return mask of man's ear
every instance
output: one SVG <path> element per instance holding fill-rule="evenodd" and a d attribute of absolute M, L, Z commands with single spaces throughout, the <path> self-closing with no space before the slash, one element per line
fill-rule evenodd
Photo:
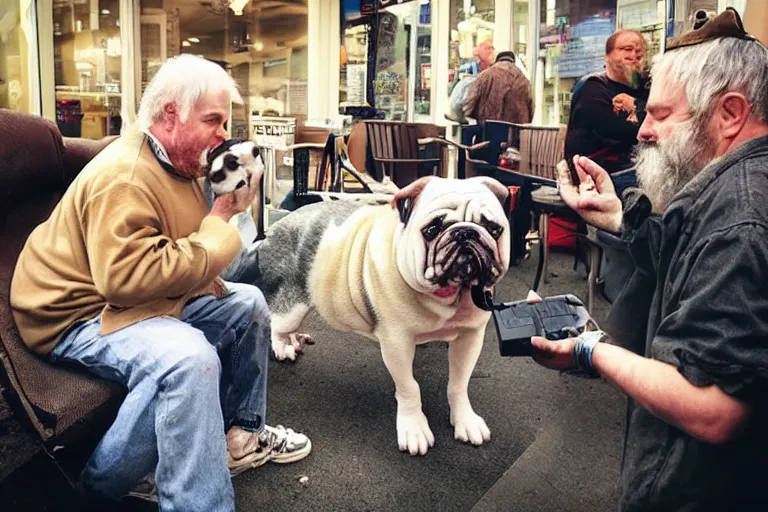
<path fill-rule="evenodd" d="M 163 105 L 163 126 L 169 131 L 179 120 L 179 115 L 177 106 L 175 102 L 168 102 Z"/>
<path fill-rule="evenodd" d="M 426 176 L 416 180 L 397 192 L 392 201 L 392 207 L 398 209 L 400 217 L 400 221 L 406 225 L 411 213 L 416 200 L 420 194 L 427 185 L 430 180 L 435 179 L 440 179 L 433 176 Z"/>
<path fill-rule="evenodd" d="M 743 127 L 751 115 L 751 110 L 749 102 L 745 96 L 741 93 L 732 91 L 726 93 L 719 99 L 715 109 L 714 118 L 718 132 L 726 139 L 731 139 L 736 137 L 741 131 Z"/>

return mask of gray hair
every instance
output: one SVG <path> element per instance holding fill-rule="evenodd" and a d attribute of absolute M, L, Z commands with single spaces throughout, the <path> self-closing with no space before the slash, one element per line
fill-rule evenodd
<path fill-rule="evenodd" d="M 160 68 L 147 86 L 141 99 L 138 115 L 138 120 L 141 128 L 146 131 L 153 124 L 162 118 L 164 106 L 169 103 L 176 103 L 179 113 L 179 118 L 183 123 L 187 120 L 197 101 L 204 96 L 210 93 L 228 92 L 232 101 L 236 103 L 243 102 L 233 79 L 224 69 L 215 63 L 198 56 L 187 54 L 181 54 L 166 61 Z"/>
<path fill-rule="evenodd" d="M 768 49 L 758 41 L 733 38 L 720 38 L 700 44 L 679 48 L 661 55 L 654 64 L 652 74 L 654 79 L 667 80 L 684 85 L 686 95 L 692 116 L 709 116 L 714 105 L 721 95 L 729 91 L 738 91 L 745 95 L 751 107 L 751 114 L 757 119 L 763 122 L 768 122 Z"/>

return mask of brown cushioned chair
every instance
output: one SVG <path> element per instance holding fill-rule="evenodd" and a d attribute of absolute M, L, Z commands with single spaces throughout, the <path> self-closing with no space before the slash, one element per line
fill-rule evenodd
<path fill-rule="evenodd" d="M 56 125 L 43 118 L 0 109 L 0 360 L 2 364 L 0 375 L 6 398 L 21 422 L 29 424 L 36 432 L 41 443 L 72 483 L 72 475 L 91 451 L 82 448 L 83 444 L 97 441 L 112 421 L 125 393 L 120 386 L 91 376 L 76 368 L 54 365 L 30 351 L 23 343 L 14 323 L 9 302 L 10 282 L 17 258 L 28 236 L 37 225 L 47 218 L 70 183 L 88 161 L 115 137 L 95 141 L 62 137 Z"/>

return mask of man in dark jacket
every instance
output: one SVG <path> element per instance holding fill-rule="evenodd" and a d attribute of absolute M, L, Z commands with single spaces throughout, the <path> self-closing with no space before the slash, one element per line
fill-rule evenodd
<path fill-rule="evenodd" d="M 497 120 L 513 123 L 524 124 L 531 122 L 533 113 L 533 101 L 530 82 L 516 66 L 514 53 L 510 51 L 504 51 L 499 53 L 493 66 L 481 72 L 469 87 L 463 109 L 465 115 L 478 121 Z"/>
<path fill-rule="evenodd" d="M 642 75 L 645 61 L 646 41 L 640 33 L 630 30 L 620 30 L 611 35 L 606 42 L 606 72 L 585 76 L 574 86 L 565 145 L 566 158 L 571 158 L 576 154 L 588 156 L 611 174 L 620 197 L 624 189 L 636 184 L 635 174 L 629 170 L 632 166 L 631 160 L 633 149 L 637 141 L 637 133 L 644 116 L 644 105 L 649 93 Z"/>
<path fill-rule="evenodd" d="M 561 197 L 589 223 L 622 236 L 638 268 L 614 304 L 608 326 L 615 344 L 601 343 L 608 336 L 601 331 L 589 332 L 561 343 L 534 337 L 534 358 L 547 368 L 578 369 L 608 379 L 631 398 L 620 481 L 620 510 L 768 510 L 768 436 L 768 261 L 768 49 L 745 33 L 737 12 L 728 10 L 699 29 L 677 38 L 654 66 L 646 118 L 639 132 L 638 177 L 643 193 L 634 189 L 626 195 L 623 210 L 607 172 L 585 157 L 574 158 L 582 183 L 575 187 L 566 171 L 560 174 Z"/>

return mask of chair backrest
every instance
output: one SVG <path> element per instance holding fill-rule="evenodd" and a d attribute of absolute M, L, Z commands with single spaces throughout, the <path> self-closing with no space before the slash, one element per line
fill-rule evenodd
<path fill-rule="evenodd" d="M 403 187 L 422 176 L 429 175 L 439 175 L 443 168 L 444 154 L 443 148 L 437 144 L 430 144 L 423 146 L 418 144 L 418 138 L 438 137 L 443 135 L 444 129 L 436 125 L 424 123 L 410 123 L 391 121 L 365 121 L 368 152 L 371 157 L 369 161 L 372 168 L 367 169 L 368 174 L 378 181 L 382 181 L 384 176 L 388 176 L 399 187 Z"/>
<path fill-rule="evenodd" d="M 514 124 L 501 121 L 485 121 L 483 139 L 491 142 L 483 159 L 495 165 L 491 160 L 498 156 L 505 144 L 519 149 L 521 159 L 519 173 L 549 179 L 556 179 L 556 166 L 564 157 L 564 133 L 562 127 L 556 127 Z"/>
<path fill-rule="evenodd" d="M 561 131 L 559 127 L 524 126 L 520 128 L 520 144 L 519 149 L 521 153 L 521 171 L 530 174 L 546 178 L 556 178 L 556 164 L 563 159 L 563 150 L 561 140 Z"/>
<path fill-rule="evenodd" d="M 91 376 L 79 370 L 51 364 L 30 351 L 23 342 L 16 328 L 10 305 L 10 283 L 18 255 L 31 231 L 49 215 L 80 166 L 89 160 L 112 139 L 97 141 L 77 141 L 61 137 L 60 133 L 53 123 L 42 118 L 0 109 L 0 168 L 0 191 L 9 196 L 1 198 L 3 208 L 0 212 L 0 359 L 2 366 L 0 373 L 4 384 L 10 392 L 9 400 L 19 418 L 28 420 L 44 441 L 60 435 L 82 419 L 100 410 L 112 399 L 123 396 L 123 390 L 114 384 Z"/>

